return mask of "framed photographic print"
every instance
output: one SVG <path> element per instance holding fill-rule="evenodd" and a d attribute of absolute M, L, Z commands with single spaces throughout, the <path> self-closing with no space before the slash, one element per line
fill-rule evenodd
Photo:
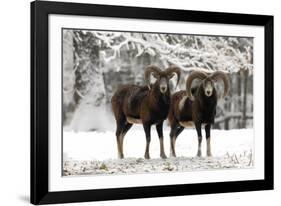
<path fill-rule="evenodd" d="M 273 16 L 145 8 L 54 2 L 35 1 L 31 3 L 31 204 L 42 204 L 184 195 L 218 193 L 273 189 Z"/>

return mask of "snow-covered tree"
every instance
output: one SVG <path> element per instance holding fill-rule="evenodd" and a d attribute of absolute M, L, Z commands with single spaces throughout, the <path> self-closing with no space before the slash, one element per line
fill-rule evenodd
<path fill-rule="evenodd" d="M 253 39 L 244 37 L 227 37 L 172 34 L 125 32 L 117 32 L 86 30 L 64 30 L 64 80 L 64 97 L 64 105 L 74 105 L 74 109 L 72 112 L 69 107 L 65 107 L 66 111 L 74 114 L 72 120 L 72 128 L 80 128 L 81 118 L 87 110 L 96 111 L 101 111 L 104 106 L 108 108 L 107 103 L 109 103 L 111 96 L 120 84 L 128 83 L 143 84 L 143 70 L 149 64 L 156 64 L 163 68 L 174 63 L 181 68 L 186 75 L 181 75 L 184 77 L 181 81 L 182 90 L 184 87 L 184 78 L 190 71 L 199 69 L 209 71 L 222 70 L 228 72 L 231 77 L 231 82 L 232 88 L 230 96 L 224 104 L 220 105 L 221 115 L 218 117 L 219 123 L 215 126 L 220 127 L 222 123 L 227 130 L 230 123 L 236 127 L 246 127 L 247 119 L 252 119 L 252 99 L 253 49 Z M 96 129 L 94 123 L 90 123 L 89 129 Z M 94 115 L 94 111 L 90 114 Z"/>
<path fill-rule="evenodd" d="M 63 35 L 63 114 L 64 114 L 63 118 L 64 122 L 68 119 L 69 119 L 68 115 L 74 111 L 74 95 L 75 75 L 74 57 L 73 38 L 73 32 L 70 30 L 64 30 Z"/>

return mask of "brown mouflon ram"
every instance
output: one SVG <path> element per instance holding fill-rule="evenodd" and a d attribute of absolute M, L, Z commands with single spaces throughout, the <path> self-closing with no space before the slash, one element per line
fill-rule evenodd
<path fill-rule="evenodd" d="M 116 129 L 116 133 L 118 152 L 118 158 L 124 158 L 123 149 L 123 143 L 124 137 L 133 124 L 143 124 L 146 137 L 145 159 L 150 159 L 149 148 L 151 137 L 150 133 L 151 127 L 154 123 L 156 125 L 156 129 L 160 140 L 160 154 L 161 158 L 167 158 L 164 151 L 163 134 L 163 121 L 167 118 L 170 104 L 170 95 L 169 80 L 177 73 L 177 85 L 180 78 L 180 70 L 177 66 L 172 66 L 163 71 L 153 65 L 151 65 L 146 68 L 144 77 L 147 84 L 146 86 L 128 85 L 123 85 L 116 91 L 111 100 L 112 108 L 116 121 L 117 128 Z M 152 74 L 156 79 L 155 83 L 151 84 L 150 79 Z"/>
<path fill-rule="evenodd" d="M 176 157 L 175 147 L 176 139 L 185 127 L 195 126 L 197 132 L 198 138 L 198 149 L 197 156 L 201 157 L 201 143 L 202 141 L 201 126 L 205 124 L 205 129 L 207 144 L 207 155 L 211 157 L 211 147 L 210 142 L 211 138 L 210 134 L 211 126 L 214 122 L 218 97 L 217 92 L 215 88 L 215 84 L 218 80 L 222 80 L 224 84 L 224 96 L 228 93 L 229 87 L 229 81 L 228 77 L 225 73 L 221 71 L 217 71 L 213 73 L 209 74 L 199 71 L 193 71 L 188 77 L 186 81 L 186 91 L 179 91 L 172 95 L 171 100 L 171 104 L 169 113 L 168 118 L 171 129 L 170 134 L 170 156 Z M 191 89 L 192 82 L 196 79 L 200 80 L 199 86 Z"/>

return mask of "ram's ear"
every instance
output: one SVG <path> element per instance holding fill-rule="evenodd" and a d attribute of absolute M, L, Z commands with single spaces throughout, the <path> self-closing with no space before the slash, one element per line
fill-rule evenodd
<path fill-rule="evenodd" d="M 180 80 L 181 74 L 181 69 L 177 66 L 174 65 L 170 66 L 170 67 L 166 69 L 165 73 L 167 74 L 168 79 L 171 79 L 176 73 L 177 77 L 177 81 L 176 86 L 177 86 Z"/>
<path fill-rule="evenodd" d="M 159 79 L 159 77 L 160 77 L 158 73 L 152 72 L 151 74 L 154 78 Z"/>
<path fill-rule="evenodd" d="M 168 75 L 169 80 L 170 79 L 174 77 L 176 73 L 174 72 Z"/>
<path fill-rule="evenodd" d="M 156 75 L 156 76 L 160 74 L 161 72 L 161 71 L 157 66 L 151 65 L 147 67 L 144 74 L 144 78 L 147 85 L 150 90 L 150 76 L 152 75 Z M 160 78 L 158 77 L 160 76 L 156 77 L 156 79 Z"/>
<path fill-rule="evenodd" d="M 224 84 L 224 92 L 223 97 L 224 97 L 228 94 L 230 87 L 230 81 L 228 76 L 227 73 L 221 71 L 217 71 L 213 73 L 210 76 L 210 78 L 214 81 L 222 80 Z"/>
<path fill-rule="evenodd" d="M 202 81 L 203 80 L 209 76 L 204 72 L 200 71 L 192 71 L 189 75 L 186 81 L 186 90 L 189 97 L 193 96 L 192 95 L 191 90 L 192 84 L 195 79 L 198 79 Z"/>

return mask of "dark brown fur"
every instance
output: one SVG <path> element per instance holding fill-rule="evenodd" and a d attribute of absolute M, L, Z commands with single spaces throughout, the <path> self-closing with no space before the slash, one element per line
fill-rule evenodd
<path fill-rule="evenodd" d="M 201 144 L 202 140 L 201 127 L 203 123 L 205 126 L 205 130 L 207 142 L 207 155 L 211 156 L 210 138 L 211 126 L 214 122 L 216 111 L 217 101 L 218 97 L 214 84 L 218 79 L 222 79 L 224 83 L 224 95 L 226 95 L 228 91 L 229 87 L 229 83 L 228 78 L 223 72 L 218 71 L 209 75 L 205 73 L 199 72 L 192 72 L 187 79 L 186 84 L 186 91 L 180 91 L 172 95 L 171 100 L 171 104 L 168 117 L 171 129 L 170 133 L 171 145 L 171 156 L 176 156 L 175 149 L 176 138 L 183 131 L 184 127 L 193 123 L 196 129 L 198 137 L 198 150 L 197 155 L 201 157 Z M 195 88 L 191 89 L 192 82 L 196 77 L 202 81 L 199 86 Z"/>
<path fill-rule="evenodd" d="M 165 92 L 160 92 L 161 81 L 168 82 L 171 77 L 171 73 L 176 70 L 170 68 L 164 71 L 158 70 L 153 70 L 155 72 L 157 76 L 157 80 L 154 84 L 150 85 L 150 90 L 148 86 L 126 85 L 122 86 L 116 91 L 111 100 L 112 104 L 112 108 L 116 121 L 117 128 L 116 133 L 118 149 L 118 154 L 119 158 L 124 158 L 123 149 L 123 140 L 125 135 L 132 125 L 131 119 L 140 120 L 143 125 L 146 136 L 146 143 L 145 158 L 149 159 L 150 130 L 152 125 L 155 123 L 160 142 L 160 156 L 163 158 L 167 158 L 164 151 L 163 138 L 163 121 L 167 118 L 169 110 L 170 100 L 170 90 L 168 85 Z"/>

